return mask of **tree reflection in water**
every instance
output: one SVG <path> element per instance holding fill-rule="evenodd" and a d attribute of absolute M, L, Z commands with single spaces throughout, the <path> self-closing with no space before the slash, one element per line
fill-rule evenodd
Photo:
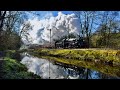
<path fill-rule="evenodd" d="M 55 62 L 45 59 L 39 58 L 32 56 L 27 53 L 25 53 L 21 55 L 24 56 L 22 60 L 21 61 L 22 64 L 25 64 L 28 69 L 29 72 L 32 72 L 40 76 L 41 76 L 41 78 L 45 79 L 49 79 L 50 76 L 50 79 L 109 79 L 114 77 L 111 77 L 102 73 L 101 73 L 97 71 L 92 70 L 87 68 L 81 67 L 77 67 L 73 65 L 71 65 L 60 63 L 53 61 Z M 50 64 L 50 68 L 49 66 Z"/>

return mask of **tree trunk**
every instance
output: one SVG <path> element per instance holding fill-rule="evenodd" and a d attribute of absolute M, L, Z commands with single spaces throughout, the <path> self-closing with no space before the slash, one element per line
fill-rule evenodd
<path fill-rule="evenodd" d="M 0 32 L 2 30 L 4 19 L 5 19 L 6 11 L 4 11 L 2 16 L 1 12 L 0 15 L 1 15 L 0 18 Z"/>

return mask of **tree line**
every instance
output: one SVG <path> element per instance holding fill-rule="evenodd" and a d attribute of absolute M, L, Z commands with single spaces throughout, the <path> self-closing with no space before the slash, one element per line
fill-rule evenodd
<path fill-rule="evenodd" d="M 80 30 L 78 34 L 79 36 L 84 38 L 87 42 L 90 48 L 94 47 L 95 48 L 120 48 L 120 18 L 119 11 L 73 11 L 73 12 L 79 20 Z M 29 34 L 28 32 L 27 34 L 27 30 L 33 29 L 30 23 L 25 23 L 25 19 L 26 21 L 28 18 L 26 11 L 0 11 L 0 50 L 15 49 L 19 49 L 23 43 L 22 40 L 23 35 L 24 37 L 29 42 L 33 42 L 28 38 Z M 73 35 L 70 36 L 74 37 Z"/>
<path fill-rule="evenodd" d="M 27 18 L 26 14 L 24 13 L 26 12 L 20 11 L 0 11 L 0 50 L 6 50 L 10 49 L 8 50 L 13 49 L 19 49 L 22 43 L 22 42 L 19 31 L 20 31 L 20 28 L 21 26 Z"/>
<path fill-rule="evenodd" d="M 81 26 L 79 34 L 81 37 L 85 38 L 89 46 L 89 47 L 102 48 L 120 48 L 120 20 L 119 11 L 74 11 L 75 15 L 79 18 L 80 22 L 80 26 Z"/>

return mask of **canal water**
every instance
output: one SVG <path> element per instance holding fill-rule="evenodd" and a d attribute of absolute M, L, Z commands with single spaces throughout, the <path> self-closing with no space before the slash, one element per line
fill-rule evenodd
<path fill-rule="evenodd" d="M 120 77 L 116 77 L 105 74 L 98 71 L 97 71 L 83 67 L 79 67 L 75 66 L 74 67 L 69 65 L 61 64 L 63 63 L 54 62 L 51 60 L 49 60 L 41 58 L 35 57 L 27 53 L 23 53 L 21 54 L 22 58 L 21 63 L 25 65 L 26 65 L 27 69 L 28 67 L 28 72 L 33 72 L 33 73 L 38 75 L 43 79 L 119 79 Z"/>

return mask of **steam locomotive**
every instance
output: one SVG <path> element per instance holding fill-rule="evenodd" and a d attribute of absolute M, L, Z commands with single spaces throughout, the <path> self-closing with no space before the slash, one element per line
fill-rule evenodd
<path fill-rule="evenodd" d="M 72 38 L 68 39 L 64 39 L 60 41 L 56 41 L 55 44 L 55 48 L 87 48 L 88 46 L 87 42 L 82 38 L 77 39 L 75 38 Z"/>

